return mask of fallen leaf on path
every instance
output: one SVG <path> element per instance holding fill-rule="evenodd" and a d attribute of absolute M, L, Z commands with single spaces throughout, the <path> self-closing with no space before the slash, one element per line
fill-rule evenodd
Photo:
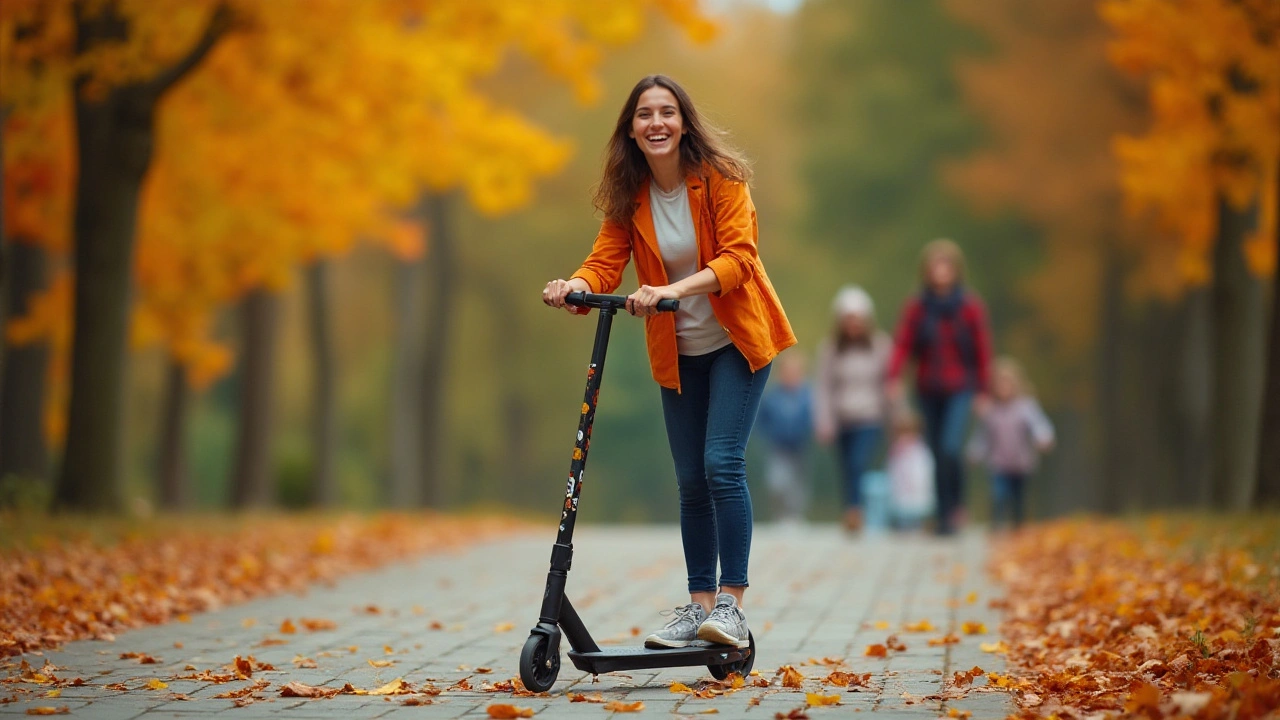
<path fill-rule="evenodd" d="M 954 634 L 949 634 L 938 638 L 931 638 L 927 641 L 929 646 L 942 646 L 960 643 L 960 638 Z"/>
<path fill-rule="evenodd" d="M 330 688 L 311 686 L 296 681 L 285 684 L 281 689 L 280 697 L 319 698 L 326 698 L 336 696 L 341 690 L 337 688 Z"/>
<path fill-rule="evenodd" d="M 333 630 L 337 628 L 336 622 L 327 619 L 307 618 L 300 618 L 300 622 L 303 628 L 310 632 Z"/>
<path fill-rule="evenodd" d="M 926 618 L 915 623 L 908 623 L 903 626 L 903 630 L 907 632 L 930 632 L 936 629 L 934 625 Z"/>
<path fill-rule="evenodd" d="M 692 689 L 688 686 L 678 681 L 672 683 L 669 687 L 669 691 L 673 693 L 691 693 Z"/>
<path fill-rule="evenodd" d="M 424 697 L 415 696 L 411 697 L 408 697 L 403 700 L 401 704 L 407 706 L 420 706 L 433 704 L 434 700 L 429 697 Z"/>
<path fill-rule="evenodd" d="M 804 677 L 800 672 L 790 665 L 784 665 L 779 668 L 774 676 L 781 676 L 781 683 L 783 687 L 794 688 L 801 688 Z"/>
<path fill-rule="evenodd" d="M 492 668 L 486 667 L 476 667 L 475 672 L 479 674 L 488 674 L 493 672 Z"/>
<path fill-rule="evenodd" d="M 809 716 L 807 713 L 805 708 L 797 708 L 785 713 L 781 712 L 775 713 L 775 720 L 809 720 Z"/>
<path fill-rule="evenodd" d="M 146 682 L 146 687 L 153 690 L 160 690 L 168 688 L 168 684 L 156 678 L 152 678 Z"/>
<path fill-rule="evenodd" d="M 994 643 L 980 643 L 979 647 L 982 652 L 997 654 L 1006 654 L 1009 650 L 1009 646 L 1003 641 L 999 641 Z"/>
<path fill-rule="evenodd" d="M 68 706 L 51 707 L 47 706 L 40 706 L 27 708 L 25 712 L 28 715 L 58 715 L 69 714 L 70 710 Z"/>
<path fill-rule="evenodd" d="M 907 646 L 899 640 L 897 634 L 889 635 L 885 642 L 885 646 L 890 650 L 897 652 L 902 652 L 907 650 Z"/>
<path fill-rule="evenodd" d="M 961 625 L 962 632 L 967 635 L 986 634 L 987 629 L 984 623 L 973 621 L 966 621 Z"/>
<path fill-rule="evenodd" d="M 137 659 L 140 664 L 158 664 L 161 660 L 145 653 L 137 652 L 126 652 L 119 655 L 120 659 Z"/>
<path fill-rule="evenodd" d="M 953 686 L 958 687 L 964 687 L 970 685 L 974 679 L 984 674 L 984 672 L 979 666 L 975 666 L 968 671 L 958 671 L 954 673 L 952 681 Z"/>
<path fill-rule="evenodd" d="M 825 683 L 836 685 L 841 687 L 858 686 L 870 686 L 870 681 L 871 673 L 857 673 L 838 671 L 833 671 L 821 681 Z"/>
<path fill-rule="evenodd" d="M 495 704 L 487 707 L 487 713 L 490 718 L 497 720 L 509 720 L 517 718 L 528 718 L 533 717 L 534 713 L 533 708 L 519 708 L 510 704 Z"/>
<path fill-rule="evenodd" d="M 621 701 L 611 701 L 603 705 L 603 710 L 622 713 L 641 712 L 645 707 L 643 701 L 637 701 L 629 703 Z"/>
<path fill-rule="evenodd" d="M 281 624 L 278 631 L 283 634 L 295 634 L 297 631 L 297 627 L 290 619 L 286 618 Z"/>
<path fill-rule="evenodd" d="M 887 649 L 885 645 L 881 644 L 871 644 L 873 645 L 868 645 L 864 653 L 868 657 L 887 657 Z"/>
<path fill-rule="evenodd" d="M 459 691 L 470 691 L 472 688 L 467 678 L 463 678 L 463 679 L 454 684 L 447 689 L 450 691 L 458 690 Z"/>
<path fill-rule="evenodd" d="M 585 702 L 588 703 L 602 703 L 606 702 L 602 695 L 598 692 L 591 695 L 585 695 L 581 693 L 570 693 L 569 698 L 571 703 Z"/>
<path fill-rule="evenodd" d="M 806 693 L 806 701 L 809 706 L 823 706 L 836 705 L 840 704 L 841 694 L 824 695 L 819 693 Z"/>
<path fill-rule="evenodd" d="M 369 665 L 375 668 L 382 668 L 389 667 L 395 664 L 395 661 L 389 660 L 376 660 L 370 659 L 366 661 Z"/>
<path fill-rule="evenodd" d="M 503 633 L 507 632 L 511 630 L 515 627 L 514 623 L 508 622 L 503 622 L 495 625 L 493 629 L 495 633 Z"/>
<path fill-rule="evenodd" d="M 404 694 L 412 692 L 407 683 L 402 678 L 398 678 L 376 689 L 368 692 L 371 695 L 385 695 Z"/>
<path fill-rule="evenodd" d="M 299 655 L 295 655 L 291 663 L 297 668 L 301 668 L 314 669 L 319 667 L 314 659 Z"/>

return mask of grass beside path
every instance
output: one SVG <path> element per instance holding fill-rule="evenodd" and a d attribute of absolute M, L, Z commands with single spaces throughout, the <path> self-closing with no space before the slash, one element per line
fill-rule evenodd
<path fill-rule="evenodd" d="M 190 614 L 275 593 L 303 590 L 312 583 L 330 581 L 347 573 L 375 568 L 387 563 L 495 537 L 520 527 L 514 520 L 489 517 L 459 517 L 424 512 L 411 514 L 341 515 L 256 514 L 158 517 L 144 520 L 0 515 L 0 657 L 12 656 L 86 638 L 109 639 L 124 629 L 176 620 L 185 621 Z"/>
<path fill-rule="evenodd" d="M 993 548 L 992 570 L 1005 587 L 1003 634 L 1008 642 L 1009 675 L 989 675 L 989 684 L 1010 689 L 1022 709 L 1017 717 L 1230 718 L 1239 720 L 1277 716 L 1280 705 L 1280 515 L 1229 517 L 1170 515 L 1140 520 L 1075 519 L 1030 527 Z"/>

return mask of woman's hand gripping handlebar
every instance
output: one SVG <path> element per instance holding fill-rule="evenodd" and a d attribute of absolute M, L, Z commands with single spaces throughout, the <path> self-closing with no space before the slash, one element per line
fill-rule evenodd
<path fill-rule="evenodd" d="M 620 309 L 627 309 L 628 296 L 599 294 L 580 292 L 569 292 L 564 299 L 565 304 L 577 307 L 605 309 L 609 308 Z M 676 312 L 679 307 L 679 299 L 662 299 L 657 302 L 656 309 L 660 312 Z"/>

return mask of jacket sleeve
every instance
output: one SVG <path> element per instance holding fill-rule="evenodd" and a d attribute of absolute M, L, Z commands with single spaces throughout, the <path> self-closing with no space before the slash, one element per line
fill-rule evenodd
<path fill-rule="evenodd" d="M 835 354 L 834 346 L 829 340 L 823 342 L 818 349 L 812 397 L 812 419 L 815 428 L 820 431 L 835 430 L 838 425 L 832 397 L 835 391 L 833 373 Z"/>
<path fill-rule="evenodd" d="M 714 194 L 713 208 L 714 238 L 714 257 L 706 264 L 715 274 L 720 284 L 719 295 L 732 291 L 751 279 L 754 275 L 758 260 L 756 211 L 746 183 L 724 179 L 720 179 L 713 184 L 708 182 L 710 192 Z"/>
<path fill-rule="evenodd" d="M 1041 445 L 1055 442 L 1055 432 L 1052 424 L 1035 398 L 1027 397 L 1024 404 L 1026 420 L 1033 439 Z"/>
<path fill-rule="evenodd" d="M 897 328 L 894 335 L 893 346 L 888 365 L 887 376 L 889 381 L 896 381 L 901 375 L 905 364 L 910 355 L 917 324 L 917 312 L 918 304 L 914 301 L 909 301 L 904 308 Z"/>
<path fill-rule="evenodd" d="M 610 220 L 605 220 L 595 240 L 592 251 L 581 266 L 571 277 L 585 279 L 593 293 L 611 293 L 621 285 L 623 272 L 631 257 L 631 239 L 629 230 Z"/>

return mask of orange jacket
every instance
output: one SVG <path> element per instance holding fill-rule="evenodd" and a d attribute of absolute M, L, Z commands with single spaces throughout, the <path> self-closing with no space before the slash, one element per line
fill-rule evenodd
<path fill-rule="evenodd" d="M 710 267 L 719 280 L 721 291 L 709 296 L 715 316 L 754 372 L 766 366 L 778 353 L 797 342 L 757 252 L 757 225 L 755 208 L 745 183 L 728 180 L 708 166 L 700 173 L 688 175 L 686 182 L 699 250 L 699 269 Z M 649 187 L 647 180 L 636 195 L 637 207 L 629 228 L 608 220 L 603 223 L 590 255 L 572 277 L 583 278 L 595 293 L 611 293 L 619 287 L 626 264 L 634 255 L 638 280 L 643 285 L 660 286 L 669 284 L 659 249 L 651 213 Z M 646 318 L 646 342 L 654 379 L 662 386 L 679 390 L 678 357 L 674 313 L 660 313 Z"/>

